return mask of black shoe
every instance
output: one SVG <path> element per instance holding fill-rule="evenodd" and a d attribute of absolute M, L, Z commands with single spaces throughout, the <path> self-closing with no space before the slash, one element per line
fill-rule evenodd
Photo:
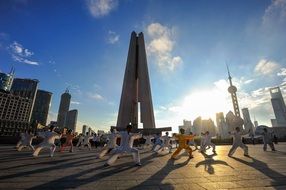
<path fill-rule="evenodd" d="M 106 164 L 105 162 L 104 167 L 106 167 L 110 166 L 107 162 Z"/>
<path fill-rule="evenodd" d="M 141 163 L 137 163 L 136 166 L 142 166 L 142 164 Z"/>

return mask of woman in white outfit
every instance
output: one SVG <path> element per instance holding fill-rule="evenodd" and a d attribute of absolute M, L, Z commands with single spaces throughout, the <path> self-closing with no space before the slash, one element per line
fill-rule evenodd
<path fill-rule="evenodd" d="M 117 145 L 116 143 L 118 136 L 119 138 L 119 134 L 113 129 L 109 130 L 111 131 L 111 134 L 108 135 L 108 143 L 103 147 L 101 151 L 97 157 L 97 158 L 101 158 L 105 156 L 105 155 L 109 153 L 114 149 L 118 146 Z"/>
<path fill-rule="evenodd" d="M 119 134 L 121 138 L 120 142 L 120 146 L 113 150 L 112 152 L 113 154 L 104 165 L 107 166 L 114 164 L 118 157 L 125 153 L 132 154 L 134 161 L 135 162 L 137 166 L 141 166 L 140 159 L 139 151 L 135 148 L 133 148 L 133 143 L 135 139 L 138 139 L 142 137 L 142 135 L 138 133 L 133 133 L 135 134 L 130 133 L 132 128 L 132 125 L 127 125 L 126 130 L 126 131 L 119 132 Z"/>
<path fill-rule="evenodd" d="M 247 134 L 249 133 L 244 130 L 242 131 L 241 132 L 240 127 L 236 127 L 235 129 L 236 130 L 232 132 L 228 132 L 233 136 L 233 144 L 228 154 L 228 156 L 230 156 L 231 157 L 239 146 L 241 148 L 244 150 L 244 156 L 249 156 L 248 153 L 248 148 L 242 141 L 242 136 L 246 135 Z"/>

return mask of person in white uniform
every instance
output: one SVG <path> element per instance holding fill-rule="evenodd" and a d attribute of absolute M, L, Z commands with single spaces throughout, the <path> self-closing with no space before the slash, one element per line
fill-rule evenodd
<path fill-rule="evenodd" d="M 200 148 L 202 152 L 205 152 L 206 151 L 206 147 L 209 146 L 211 146 L 213 150 L 214 153 L 216 153 L 215 148 L 216 148 L 215 144 L 211 142 L 211 140 L 212 136 L 210 135 L 209 131 L 206 131 L 206 133 L 202 133 L 202 136 L 204 136 L 203 140 L 202 147 Z"/>
<path fill-rule="evenodd" d="M 93 135 L 89 135 L 89 132 L 86 132 L 86 134 L 83 139 L 83 141 L 80 146 L 81 147 L 88 146 L 88 149 L 91 150 L 91 147 L 90 140 L 93 139 Z"/>
<path fill-rule="evenodd" d="M 21 139 L 21 144 L 18 146 L 17 151 L 21 151 L 22 149 L 27 147 L 28 148 L 32 149 L 33 151 L 35 150 L 32 144 L 32 141 L 35 137 L 31 130 L 30 130 L 22 136 L 24 137 L 22 138 Z"/>
<path fill-rule="evenodd" d="M 163 142 L 161 146 L 157 151 L 159 153 L 163 151 L 167 148 L 169 153 L 171 153 L 172 148 L 171 141 L 172 140 L 176 138 L 172 138 L 170 137 L 168 132 L 166 132 L 164 137 L 163 135 L 161 138 L 161 139 Z"/>
<path fill-rule="evenodd" d="M 269 145 L 272 151 L 276 151 L 273 143 L 272 133 L 271 133 L 266 129 L 268 128 L 264 128 L 263 131 L 262 135 L 264 144 L 263 149 L 265 152 L 267 149 L 267 145 Z"/>
<path fill-rule="evenodd" d="M 115 129 L 112 128 L 111 130 L 110 128 L 111 134 L 108 135 L 108 143 L 103 147 L 101 151 L 98 155 L 97 158 L 101 158 L 103 157 L 107 154 L 111 152 L 111 151 L 117 147 L 116 141 L 117 143 L 117 137 L 118 139 L 119 135 L 115 130 Z"/>
<path fill-rule="evenodd" d="M 50 131 L 40 132 L 39 135 L 40 136 L 44 138 L 43 142 L 38 145 L 35 150 L 33 154 L 34 157 L 36 157 L 38 156 L 40 151 L 44 148 L 49 148 L 50 150 L 50 156 L 53 157 L 55 149 L 56 149 L 55 140 L 56 139 L 60 139 L 62 135 L 55 132 L 54 131 L 55 127 L 53 126 L 51 126 L 49 130 Z"/>
<path fill-rule="evenodd" d="M 232 132 L 228 132 L 233 136 L 233 144 L 228 154 L 229 157 L 231 157 L 239 146 L 241 148 L 244 150 L 244 156 L 249 156 L 248 153 L 248 148 L 242 141 L 242 136 L 243 136 L 247 134 L 249 133 L 244 130 L 241 131 L 240 127 L 236 127 L 235 129 L 236 130 Z"/>
<path fill-rule="evenodd" d="M 133 148 L 133 143 L 135 139 L 138 139 L 142 137 L 142 134 L 136 133 L 131 134 L 132 126 L 130 124 L 126 126 L 126 131 L 119 132 L 119 134 L 121 138 L 120 142 L 120 146 L 115 149 L 111 152 L 113 154 L 107 161 L 104 165 L 105 166 L 109 166 L 113 164 L 114 164 L 118 157 L 124 154 L 132 154 L 134 161 L 135 162 L 137 166 L 141 166 L 140 160 L 140 156 L 139 152 L 140 151 L 135 148 Z"/>
<path fill-rule="evenodd" d="M 153 146 L 154 144 L 152 141 L 153 138 L 154 140 L 154 136 L 152 135 L 147 135 L 142 137 L 144 138 L 142 139 L 145 139 L 145 143 L 144 143 L 143 147 L 146 148 Z"/>

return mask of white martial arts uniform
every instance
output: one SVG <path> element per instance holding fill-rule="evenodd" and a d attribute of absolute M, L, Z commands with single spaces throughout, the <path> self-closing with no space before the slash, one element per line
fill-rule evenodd
<path fill-rule="evenodd" d="M 152 139 L 154 139 L 154 136 L 153 135 L 149 135 L 147 136 L 143 136 L 143 137 L 145 140 L 145 142 L 143 146 L 146 147 L 148 147 L 153 146 L 154 142 L 153 144 Z"/>
<path fill-rule="evenodd" d="M 27 148 L 31 148 L 34 152 L 34 147 L 32 145 L 32 140 L 36 137 L 32 134 L 25 133 L 24 136 L 23 140 L 22 138 L 21 140 L 21 144 L 19 146 L 17 150 L 20 151 L 24 148 L 29 147 Z"/>
<path fill-rule="evenodd" d="M 201 151 L 205 152 L 203 151 L 205 151 L 207 146 L 211 146 L 213 148 L 213 152 L 215 152 L 215 144 L 211 142 L 211 139 L 213 137 L 209 134 L 205 134 L 203 139 L 201 149 L 200 147 Z"/>
<path fill-rule="evenodd" d="M 108 135 L 108 143 L 103 147 L 101 152 L 99 153 L 98 158 L 102 158 L 103 157 L 108 153 L 117 147 L 116 140 L 117 142 L 117 139 L 120 135 L 117 133 L 114 132 Z"/>
<path fill-rule="evenodd" d="M 88 147 L 90 151 L 91 149 L 90 139 L 93 139 L 93 136 L 87 135 L 85 136 L 84 137 L 83 141 L 80 146 L 80 147 L 84 147 L 86 144 Z"/>
<path fill-rule="evenodd" d="M 170 154 L 171 152 L 172 146 L 170 142 L 172 142 L 170 141 L 175 139 L 176 138 L 172 138 L 167 135 L 163 136 L 162 135 L 161 140 L 164 142 L 160 144 L 162 145 L 161 146 L 157 151 L 158 153 L 164 151 L 165 148 L 168 148 Z"/>
<path fill-rule="evenodd" d="M 142 137 L 142 135 L 140 134 L 135 134 L 129 133 L 126 131 L 121 131 L 123 132 L 119 132 L 119 134 L 121 138 L 120 142 L 120 146 L 112 150 L 113 155 L 108 159 L 107 164 L 107 165 L 111 165 L 116 161 L 119 156 L 125 153 L 131 153 L 136 164 L 141 165 L 140 162 L 140 158 L 139 151 L 135 148 L 133 148 L 133 143 L 135 139 L 138 139 Z"/>
<path fill-rule="evenodd" d="M 265 152 L 267 149 L 267 144 L 269 145 L 273 152 L 274 150 L 275 152 L 275 148 L 272 140 L 272 134 L 269 132 L 263 132 L 262 135 L 264 144 L 263 149 Z"/>
<path fill-rule="evenodd" d="M 45 137 L 44 138 L 43 142 L 38 145 L 35 150 L 33 154 L 34 157 L 38 156 L 38 155 L 41 150 L 41 149 L 46 148 L 50 148 L 50 156 L 53 157 L 54 152 L 56 148 L 56 147 L 55 143 L 54 145 L 55 139 L 60 139 L 61 137 L 61 135 L 53 131 L 47 131 L 45 132 L 41 132 L 40 131 L 39 136 Z"/>
<path fill-rule="evenodd" d="M 229 134 L 233 135 L 233 144 L 228 154 L 228 156 L 232 156 L 237 148 L 240 147 L 244 150 L 244 155 L 247 156 L 248 156 L 248 148 L 242 141 L 242 136 L 246 135 L 248 133 L 244 130 L 241 132 L 237 132 L 236 130 L 232 132 Z"/>
<path fill-rule="evenodd" d="M 85 136 L 80 135 L 78 141 L 76 145 L 76 147 L 78 147 L 83 143 L 84 137 Z"/>

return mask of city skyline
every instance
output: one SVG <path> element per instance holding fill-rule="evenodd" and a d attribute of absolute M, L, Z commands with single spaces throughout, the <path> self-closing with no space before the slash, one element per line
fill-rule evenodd
<path fill-rule="evenodd" d="M 146 47 L 156 126 L 160 127 L 172 126 L 175 131 L 182 124 L 183 119 L 192 120 L 199 116 L 215 119 L 215 113 L 233 111 L 230 95 L 227 90 L 229 86 L 227 70 L 225 65 L 228 64 L 234 85 L 238 88 L 237 95 L 240 109 L 247 107 L 250 113 L 251 119 L 256 118 L 260 124 L 271 125 L 270 119 L 275 118 L 271 103 L 269 87 L 280 86 L 284 99 L 286 90 L 286 57 L 284 51 L 286 47 L 286 38 L 284 34 L 286 29 L 286 0 L 257 0 L 232 2 L 228 1 L 179 1 L 139 1 L 93 0 L 87 1 L 63 1 L 59 2 L 43 1 L 7 1 L 0 2 L 0 71 L 8 73 L 13 65 L 16 69 L 15 78 L 34 78 L 40 81 L 39 88 L 53 93 L 52 105 L 50 109 L 49 120 L 56 120 L 61 95 L 68 86 L 72 97 L 70 109 L 79 109 L 77 130 L 80 131 L 83 123 L 96 129 L 107 129 L 112 125 L 116 124 L 123 78 L 128 51 L 129 38 L 132 31 L 143 32 L 146 40 Z"/>

